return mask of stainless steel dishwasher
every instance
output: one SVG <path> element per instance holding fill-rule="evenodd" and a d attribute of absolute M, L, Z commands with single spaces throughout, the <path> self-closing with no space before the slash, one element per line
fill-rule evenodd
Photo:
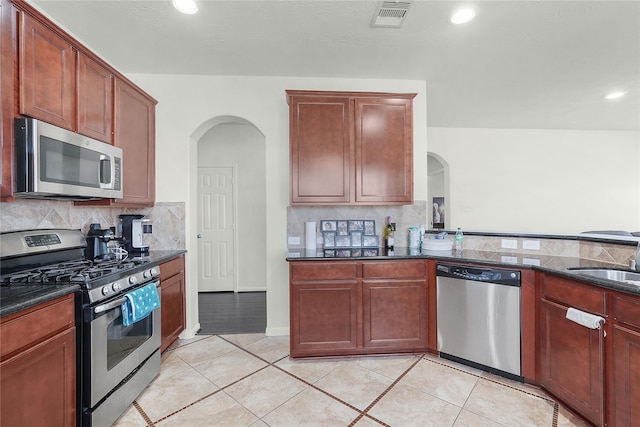
<path fill-rule="evenodd" d="M 436 268 L 437 284 L 437 315 L 438 349 L 441 357 L 471 366 L 522 382 L 521 369 L 521 297 L 520 272 L 497 269 L 438 263 Z"/>

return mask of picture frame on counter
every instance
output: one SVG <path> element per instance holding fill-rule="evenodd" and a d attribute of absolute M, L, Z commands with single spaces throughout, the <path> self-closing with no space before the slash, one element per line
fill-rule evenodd
<path fill-rule="evenodd" d="M 336 236 L 336 232 L 323 232 L 323 236 L 324 246 L 326 248 L 331 248 L 335 247 Z"/>
<path fill-rule="evenodd" d="M 321 231 L 324 232 L 333 231 L 334 233 L 337 229 L 337 221 L 335 220 L 321 220 L 320 224 L 321 226 Z"/>
<path fill-rule="evenodd" d="M 364 235 L 373 236 L 371 235 L 376 235 L 375 228 L 375 220 L 364 220 L 363 223 L 363 227 Z"/>
<path fill-rule="evenodd" d="M 354 247 L 361 247 L 362 245 L 362 237 L 363 235 L 361 231 L 354 231 L 350 233 L 351 237 L 351 246 Z"/>
<path fill-rule="evenodd" d="M 348 227 L 348 221 L 346 220 L 338 220 L 337 222 L 336 235 L 342 236 L 347 235 L 349 234 Z"/>
<path fill-rule="evenodd" d="M 379 246 L 379 236 L 375 235 L 365 235 L 367 234 L 363 235 L 362 243 L 362 247 L 365 248 L 378 248 Z"/>
<path fill-rule="evenodd" d="M 336 235 L 335 238 L 335 247 L 338 248 L 350 248 L 352 244 L 352 240 L 351 235 Z"/>
<path fill-rule="evenodd" d="M 348 230 L 349 232 L 356 231 L 364 231 L 364 220 L 349 220 L 348 223 Z"/>

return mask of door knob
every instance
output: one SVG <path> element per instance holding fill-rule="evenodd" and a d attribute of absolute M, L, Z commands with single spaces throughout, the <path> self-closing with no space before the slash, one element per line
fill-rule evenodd
<path fill-rule="evenodd" d="M 199 239 L 202 238 L 202 234 L 197 234 L 197 238 Z"/>

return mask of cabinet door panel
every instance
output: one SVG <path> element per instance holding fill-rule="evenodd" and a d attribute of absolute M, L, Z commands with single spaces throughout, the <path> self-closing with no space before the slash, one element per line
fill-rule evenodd
<path fill-rule="evenodd" d="M 185 290 L 184 273 L 182 272 L 161 282 L 161 334 L 162 338 L 161 347 L 161 351 L 163 351 L 178 338 L 179 334 L 185 329 Z"/>
<path fill-rule="evenodd" d="M 613 325 L 613 356 L 612 360 L 613 366 L 613 386 L 612 390 L 613 400 L 613 407 L 611 412 L 614 419 L 613 425 L 620 427 L 630 427 L 637 424 L 640 419 L 640 333 L 615 325 Z"/>
<path fill-rule="evenodd" d="M 21 12 L 20 96 L 20 113 L 37 118 L 70 130 L 75 130 L 74 86 L 75 78 L 75 52 L 70 43 L 26 13 Z"/>
<path fill-rule="evenodd" d="M 427 291 L 426 280 L 399 282 L 393 281 L 363 282 L 363 305 L 364 347 L 368 349 L 377 348 L 387 350 L 391 347 L 396 351 L 403 350 L 426 351 L 427 347 Z"/>
<path fill-rule="evenodd" d="M 13 195 L 13 167 L 12 163 L 13 157 L 13 101 L 14 97 L 13 90 L 13 48 L 12 39 L 13 29 L 12 13 L 13 8 L 11 4 L 4 0 L 0 0 L 0 118 L 1 122 L 0 131 L 0 198 L 6 199 Z"/>
<path fill-rule="evenodd" d="M 11 426 L 58 426 L 63 427 L 74 426 L 76 422 L 75 417 L 76 366 L 75 361 L 75 328 L 72 328 L 4 361 L 0 365 L 1 388 L 0 405 L 2 425 Z"/>
<path fill-rule="evenodd" d="M 413 199 L 413 151 L 412 128 L 412 99 L 356 98 L 355 103 L 355 168 L 356 202 L 400 202 L 411 203 Z"/>
<path fill-rule="evenodd" d="M 349 98 L 311 97 L 293 97 L 290 106 L 290 147 L 292 203 L 308 203 L 349 202 L 351 150 L 350 140 L 351 116 L 351 104 Z"/>
<path fill-rule="evenodd" d="M 296 357 L 310 355 L 326 355 L 351 354 L 358 346 L 359 315 L 358 310 L 358 285 L 356 281 L 343 283 L 329 284 L 324 283 L 297 285 L 291 286 L 291 347 L 291 356 Z"/>
<path fill-rule="evenodd" d="M 593 330 L 577 324 L 565 318 L 568 307 L 542 299 L 540 305 L 540 353 L 539 358 L 541 371 L 541 384 L 552 393 L 597 425 L 603 425 L 604 373 L 604 339 L 602 330 Z"/>
<path fill-rule="evenodd" d="M 116 199 L 115 204 L 142 206 L 153 206 L 155 195 L 155 108 L 154 104 L 126 82 L 115 79 L 115 102 L 114 145 L 123 148 L 123 199 Z"/>
<path fill-rule="evenodd" d="M 107 143 L 111 143 L 112 137 L 112 115 L 113 103 L 112 76 L 110 72 L 82 54 L 78 54 L 78 132 Z"/>

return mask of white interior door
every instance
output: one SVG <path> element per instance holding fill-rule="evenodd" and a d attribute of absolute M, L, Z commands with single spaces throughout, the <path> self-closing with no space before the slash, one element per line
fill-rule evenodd
<path fill-rule="evenodd" d="M 235 269 L 235 238 L 234 189 L 234 167 L 198 167 L 198 268 L 199 272 L 198 285 L 199 291 L 235 291 L 236 278 Z"/>

